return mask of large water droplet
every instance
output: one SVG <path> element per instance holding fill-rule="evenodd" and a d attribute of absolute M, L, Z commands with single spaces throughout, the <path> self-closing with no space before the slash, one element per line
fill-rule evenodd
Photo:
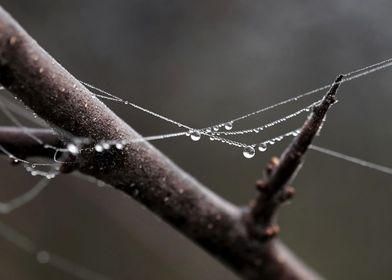
<path fill-rule="evenodd" d="M 199 141 L 201 137 L 201 135 L 199 131 L 195 130 L 194 130 L 190 132 L 190 136 L 193 141 Z"/>
<path fill-rule="evenodd" d="M 102 152 L 103 151 L 103 147 L 99 144 L 95 145 L 95 150 L 98 152 Z"/>
<path fill-rule="evenodd" d="M 73 155 L 77 155 L 79 152 L 79 150 L 77 146 L 71 143 L 70 142 L 67 146 L 67 150 Z"/>
<path fill-rule="evenodd" d="M 258 146 L 258 150 L 262 152 L 265 152 L 267 150 L 267 146 L 266 143 L 260 143 Z"/>
<path fill-rule="evenodd" d="M 122 143 L 116 143 L 115 146 L 118 150 L 122 150 L 124 146 Z"/>
<path fill-rule="evenodd" d="M 233 123 L 231 122 L 227 122 L 224 126 L 226 130 L 232 130 L 233 126 Z"/>
<path fill-rule="evenodd" d="M 249 159 L 254 157 L 255 153 L 255 149 L 251 146 L 246 146 L 243 151 L 243 154 L 245 158 Z"/>

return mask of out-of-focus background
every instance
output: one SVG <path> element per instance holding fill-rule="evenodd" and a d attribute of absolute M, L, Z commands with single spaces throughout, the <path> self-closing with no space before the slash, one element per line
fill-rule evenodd
<path fill-rule="evenodd" d="M 347 72 L 392 56 L 391 10 L 392 2 L 385 0 L 365 1 L 343 0 L 321 1 L 242 1 L 220 0 L 198 1 L 174 0 L 115 0 L 111 1 L 75 0 L 3 0 L 1 5 L 11 13 L 44 48 L 77 77 L 140 105 L 195 127 L 203 127 L 232 118 L 332 82 L 338 73 Z M 0 219 L 33 240 L 39 247 L 61 255 L 79 264 L 116 279 L 238 279 L 233 273 L 139 205 L 112 188 L 102 188 L 73 176 L 61 176 L 51 182 L 49 188 L 31 203 Z M 293 202 L 280 212 L 281 237 L 296 254 L 328 279 L 381 279 L 390 279 L 392 272 L 392 218 L 392 177 L 347 162 L 310 151 L 306 163 L 294 183 L 298 193 Z M 317 144 L 392 167 L 391 151 L 392 131 L 390 127 L 392 98 L 390 85 L 392 70 L 385 70 L 345 84 L 339 92 L 339 102 L 331 111 Z M 284 141 L 250 160 L 244 160 L 241 150 L 204 139 L 196 143 L 184 137 L 153 143 L 182 167 L 220 195 L 238 204 L 245 204 L 255 195 L 254 184 L 270 156 L 281 153 L 288 142 Z M 42 264 L 0 237 L 0 279 L 76 279 L 61 271 Z M 31 188 L 37 180 L 26 173 L 22 168 L 9 165 L 5 158 L 0 163 L 0 200 L 5 201 Z M 108 101 L 108 105 L 143 135 L 175 132 L 176 128 L 123 105 Z M 260 124 L 292 112 L 321 97 L 321 93 L 296 103 L 280 107 L 251 120 L 236 124 L 234 129 Z M 250 144 L 298 127 L 304 121 L 303 117 L 242 140 Z M 1 115 L 1 125 L 11 124 Z"/>

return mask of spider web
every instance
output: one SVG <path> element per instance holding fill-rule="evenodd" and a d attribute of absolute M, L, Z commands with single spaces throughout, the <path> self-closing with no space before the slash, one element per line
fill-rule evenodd
<path fill-rule="evenodd" d="M 332 86 L 331 83 L 274 104 L 231 119 L 202 128 L 196 128 L 145 108 L 85 82 L 81 82 L 87 87 L 91 89 L 94 97 L 104 100 L 121 103 L 143 112 L 179 128 L 179 132 L 142 137 L 132 140 L 132 142 L 155 141 L 178 137 L 188 137 L 195 142 L 204 137 L 216 142 L 242 149 L 244 157 L 250 159 L 256 155 L 256 150 L 264 152 L 276 143 L 290 137 L 297 136 L 301 129 L 296 128 L 274 137 L 262 140 L 258 143 L 247 143 L 229 138 L 252 134 L 262 137 L 265 130 L 284 123 L 292 119 L 303 116 L 322 100 L 320 99 L 312 102 L 271 122 L 263 123 L 262 117 L 259 125 L 247 128 L 240 128 L 241 121 L 250 118 L 257 118 L 265 112 L 278 108 L 283 105 L 296 102 L 324 91 Z M 82 139 L 70 136 L 66 148 L 50 146 L 30 132 L 20 119 L 26 119 L 41 127 L 46 127 L 45 122 L 41 120 L 33 113 L 19 104 L 11 100 L 2 94 L 0 98 L 0 109 L 4 116 L 16 126 L 21 128 L 25 134 L 46 149 L 53 151 L 53 162 L 31 161 L 17 157 L 0 144 L 0 151 L 15 163 L 21 163 L 25 170 L 33 176 L 42 176 L 43 178 L 27 192 L 7 202 L 0 202 L 0 214 L 8 214 L 21 207 L 36 197 L 49 186 L 50 181 L 59 175 L 59 169 L 61 165 L 71 163 L 65 161 L 69 154 L 77 155 L 85 149 L 93 149 L 98 153 L 112 148 L 121 149 L 131 142 L 120 139 L 109 139 L 96 143 L 92 147 L 84 148 L 85 144 L 94 143 L 94 139 Z M 0 235 L 20 249 L 35 257 L 38 263 L 47 264 L 81 279 L 109 279 L 108 277 L 90 270 L 54 253 L 38 248 L 33 241 L 6 224 L 0 222 Z M 351 156 L 322 147 L 311 145 L 312 150 L 374 170 L 392 175 L 392 169 L 388 167 Z M 346 73 L 341 84 L 360 78 L 392 66 L 392 57 L 380 62 Z"/>

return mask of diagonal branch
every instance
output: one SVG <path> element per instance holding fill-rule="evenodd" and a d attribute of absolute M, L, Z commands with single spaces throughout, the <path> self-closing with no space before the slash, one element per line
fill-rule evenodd
<path fill-rule="evenodd" d="M 344 75 L 339 75 L 330 89 L 318 105 L 314 106 L 312 112 L 302 127 L 299 134 L 294 139 L 282 155 L 280 159 L 274 158 L 266 169 L 266 180 L 258 181 L 257 186 L 260 192 L 256 200 L 251 203 L 248 223 L 253 231 L 258 231 L 267 229 L 270 233 L 274 234 L 279 229 L 273 223 L 274 215 L 280 204 L 290 198 L 294 192 L 293 188 L 287 185 L 295 176 L 303 161 L 303 158 L 314 138 L 321 129 L 328 110 L 336 101 L 336 94 Z"/>
<path fill-rule="evenodd" d="M 262 215 L 263 203 L 270 203 L 258 197 L 256 205 L 251 211 L 244 211 L 253 214 L 245 216 L 243 210 L 235 206 L 213 193 L 177 166 L 147 142 L 131 142 L 140 136 L 101 102 L 47 53 L 0 7 L 0 83 L 31 108 L 42 118 L 52 124 L 60 136 L 66 131 L 78 137 L 93 139 L 92 145 L 101 140 L 124 140 L 128 143 L 123 150 L 110 149 L 100 153 L 90 150 L 84 150 L 78 157 L 78 171 L 95 177 L 132 196 L 200 246 L 220 260 L 245 279 L 319 279 L 318 275 L 305 266 L 276 239 L 266 239 L 250 230 L 249 221 L 257 223 Z M 315 119 L 308 126 L 313 128 L 305 138 L 306 129 L 295 139 L 288 152 L 283 155 L 280 167 L 274 169 L 267 184 L 272 190 L 270 196 L 273 200 L 293 174 L 300 161 L 291 157 L 303 154 L 320 125 L 329 106 L 316 108 L 310 119 Z M 321 117 L 317 122 L 315 116 Z"/>

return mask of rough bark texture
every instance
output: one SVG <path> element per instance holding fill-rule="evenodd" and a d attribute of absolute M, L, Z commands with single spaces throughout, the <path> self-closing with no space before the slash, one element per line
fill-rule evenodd
<path fill-rule="evenodd" d="M 271 234 L 262 234 L 272 232 L 270 219 L 264 220 L 260 217 L 271 217 L 273 211 L 278 203 L 268 204 L 265 199 L 258 198 L 251 208 L 244 210 L 220 198 L 182 170 L 147 142 L 128 143 L 122 151 L 113 149 L 100 153 L 86 150 L 81 153 L 78 159 L 78 171 L 93 176 L 107 183 L 133 197 L 220 260 L 244 279 L 319 279 L 318 275 L 304 265 L 295 257 Z M 120 139 L 129 142 L 140 136 L 101 102 L 47 53 L 0 7 L 0 83 L 31 108 L 42 118 L 52 124 L 59 134 L 66 138 L 63 130 L 76 136 L 90 138 L 94 141 Z M 300 163 L 300 158 L 318 130 L 331 103 L 323 103 L 316 108 L 300 134 L 282 157 L 281 164 L 276 164 L 269 169 L 270 175 L 268 185 L 274 195 L 268 196 L 275 201 L 275 195 L 282 191 Z M 252 229 L 261 227 L 261 231 Z M 0 141 L 8 139 L 0 137 Z M 330 98 L 328 94 L 325 100 Z"/>

